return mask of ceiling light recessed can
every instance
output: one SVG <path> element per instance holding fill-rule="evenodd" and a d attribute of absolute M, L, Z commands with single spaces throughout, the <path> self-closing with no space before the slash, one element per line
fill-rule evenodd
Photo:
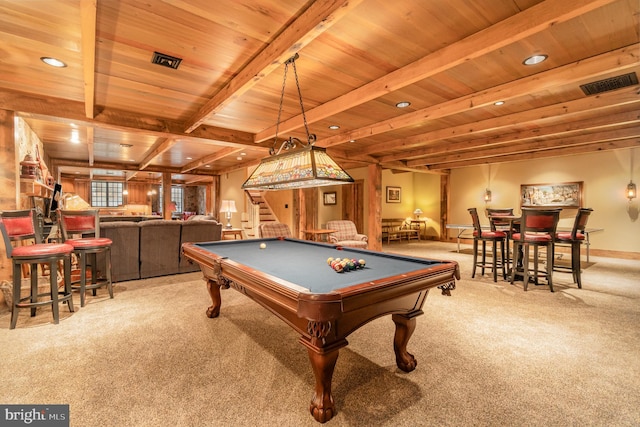
<path fill-rule="evenodd" d="M 334 130 L 336 130 L 340 128 L 340 126 L 336 125 L 331 125 L 330 124 L 329 129 Z"/>
<path fill-rule="evenodd" d="M 49 57 L 40 57 L 41 61 L 42 61 L 48 65 L 59 68 L 63 68 L 67 66 L 64 62 L 55 58 Z"/>
<path fill-rule="evenodd" d="M 534 55 L 525 59 L 523 62 L 524 65 L 535 65 L 541 63 L 547 59 L 548 55 L 541 54 L 539 55 Z"/>
<path fill-rule="evenodd" d="M 411 103 L 407 101 L 403 101 L 396 103 L 396 107 L 399 108 L 405 108 L 411 105 Z"/>
<path fill-rule="evenodd" d="M 504 105 L 505 103 L 505 101 L 496 101 L 494 104 L 494 105 L 499 106 Z"/>

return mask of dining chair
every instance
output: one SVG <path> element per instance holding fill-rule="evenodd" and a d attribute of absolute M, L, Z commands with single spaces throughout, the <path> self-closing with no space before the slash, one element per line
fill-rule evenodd
<path fill-rule="evenodd" d="M 577 283 L 578 288 L 582 289 L 581 278 L 581 262 L 580 247 L 585 238 L 584 232 L 590 215 L 593 209 L 589 208 L 580 208 L 577 213 L 575 218 L 573 227 L 571 231 L 557 231 L 555 235 L 555 245 L 569 245 L 571 248 L 571 266 L 567 267 L 556 264 L 554 268 L 560 271 L 571 271 L 574 283 Z"/>
<path fill-rule="evenodd" d="M 502 269 L 503 278 L 507 280 L 505 254 L 506 232 L 498 230 L 483 230 L 480 223 L 477 208 L 469 208 L 468 210 L 471 216 L 474 228 L 473 235 L 473 263 L 472 278 L 474 278 L 477 266 L 481 268 L 481 273 L 483 276 L 486 268 L 491 268 L 493 273 L 493 280 L 497 283 L 497 274 L 498 268 Z M 490 264 L 486 261 L 486 247 L 488 241 L 492 246 L 492 260 Z M 479 242 L 482 242 L 482 260 L 478 261 Z M 498 260 L 498 246 L 500 249 L 500 257 Z"/>
<path fill-rule="evenodd" d="M 3 238 L 7 257 L 12 261 L 12 273 L 13 289 L 11 311 L 10 329 L 15 329 L 20 308 L 30 308 L 32 317 L 36 315 L 37 307 L 51 305 L 54 323 L 59 324 L 59 303 L 66 302 L 70 312 L 74 312 L 71 288 L 71 255 L 73 247 L 64 243 L 42 243 L 42 236 L 37 224 L 33 210 L 17 210 L 0 212 L 0 228 Z M 39 264 L 47 264 L 49 268 L 49 279 L 50 292 L 38 294 L 38 268 Z M 21 297 L 22 269 L 23 264 L 30 267 L 30 296 Z M 59 288 L 57 272 L 59 261 L 63 261 L 64 270 L 62 292 Z"/>
<path fill-rule="evenodd" d="M 60 210 L 58 216 L 64 242 L 72 246 L 74 253 L 78 256 L 80 273 L 79 280 L 72 282 L 72 289 L 80 290 L 81 307 L 85 306 L 87 289 L 92 290 L 93 296 L 97 296 L 97 289 L 106 285 L 110 298 L 113 298 L 113 293 L 111 269 L 111 253 L 112 239 L 100 237 L 100 224 L 97 210 Z M 105 253 L 106 263 L 104 277 L 98 278 L 97 257 L 99 253 Z M 87 268 L 90 264 L 91 268 L 91 283 L 87 285 Z"/>
<path fill-rule="evenodd" d="M 522 275 L 524 291 L 528 289 L 529 278 L 533 276 L 535 284 L 539 284 L 539 277 L 546 278 L 550 291 L 554 292 L 552 279 L 554 256 L 554 242 L 561 209 L 550 209 L 546 210 L 527 208 L 522 208 L 522 216 L 520 222 L 520 230 L 512 235 L 514 260 L 511 270 L 510 284 L 514 283 L 516 275 Z M 546 248 L 546 260 L 544 272 L 539 265 L 539 254 L 541 248 Z M 530 267 L 530 249 L 533 249 L 533 267 Z"/>

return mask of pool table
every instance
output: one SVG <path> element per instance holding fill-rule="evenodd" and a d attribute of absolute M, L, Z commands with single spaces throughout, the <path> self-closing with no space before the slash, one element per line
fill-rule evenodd
<path fill-rule="evenodd" d="M 219 316 L 221 304 L 220 288 L 233 288 L 256 301 L 288 324 L 301 336 L 300 341 L 307 349 L 316 383 L 310 406 L 311 413 L 317 421 L 323 423 L 331 419 L 336 412 L 331 391 L 332 377 L 340 349 L 348 344 L 346 337 L 361 326 L 378 317 L 390 314 L 396 327 L 393 342 L 397 366 L 406 373 L 414 370 L 418 361 L 407 350 L 407 345 L 416 325 L 416 317 L 423 314 L 422 308 L 430 288 L 439 287 L 447 296 L 460 276 L 457 262 L 431 260 L 390 254 L 289 238 L 256 239 L 182 244 L 182 250 L 185 257 L 200 265 L 213 303 L 206 312 L 210 318 Z M 326 260 L 330 258 L 364 259 L 366 263 L 364 268 L 338 273 L 329 266 Z"/>

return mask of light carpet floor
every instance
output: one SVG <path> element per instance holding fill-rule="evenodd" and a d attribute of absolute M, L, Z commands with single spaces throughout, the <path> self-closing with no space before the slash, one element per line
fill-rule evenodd
<path fill-rule="evenodd" d="M 455 252 L 456 244 L 429 242 L 385 244 L 386 251 L 460 262 L 462 277 L 450 298 L 433 289 L 407 349 L 419 360 L 416 370 L 408 374 L 396 369 L 392 344 L 394 325 L 388 316 L 369 323 L 352 334 L 347 347 L 341 350 L 332 384 L 337 413 L 328 426 L 639 426 L 640 418 L 640 262 L 592 257 L 593 264 L 583 272 L 583 290 L 571 283 L 571 274 L 555 273 L 555 294 L 545 286 L 532 286 L 524 293 L 521 281 L 513 286 L 500 279 L 495 284 L 488 275 L 471 279 L 471 255 Z M 71 426 L 318 426 L 307 411 L 315 383 L 305 349 L 289 327 L 254 302 L 233 290 L 222 290 L 223 304 L 220 318 L 210 319 L 204 315 L 210 300 L 199 272 L 181 275 L 118 283 L 112 301 L 102 289 L 96 297 L 88 296 L 88 304 L 72 313 L 62 306 L 60 324 L 52 325 L 50 309 L 43 309 L 32 319 L 24 309 L 15 330 L 9 330 L 9 313 L 0 314 L 0 404 L 70 404 Z"/>

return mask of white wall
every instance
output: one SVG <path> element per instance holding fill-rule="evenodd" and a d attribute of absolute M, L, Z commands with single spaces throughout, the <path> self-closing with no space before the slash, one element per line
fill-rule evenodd
<path fill-rule="evenodd" d="M 449 223 L 471 224 L 467 208 L 474 207 L 483 212 L 485 207 L 500 208 L 514 208 L 516 213 L 520 213 L 520 185 L 561 182 L 583 181 L 583 206 L 594 209 L 588 223 L 588 228 L 604 228 L 604 232 L 598 232 L 591 235 L 591 249 L 597 249 L 640 253 L 640 222 L 638 218 L 639 199 L 635 198 L 631 203 L 625 196 L 625 189 L 632 175 L 636 184 L 640 178 L 640 169 L 638 161 L 634 161 L 634 171 L 630 173 L 630 160 L 632 151 L 628 149 L 564 157 L 491 165 L 491 181 L 492 201 L 485 205 L 483 197 L 486 186 L 489 169 L 486 165 L 452 170 Z M 576 209 L 564 209 L 561 218 L 560 226 L 572 227 Z M 481 218 L 487 223 L 486 216 Z"/>

